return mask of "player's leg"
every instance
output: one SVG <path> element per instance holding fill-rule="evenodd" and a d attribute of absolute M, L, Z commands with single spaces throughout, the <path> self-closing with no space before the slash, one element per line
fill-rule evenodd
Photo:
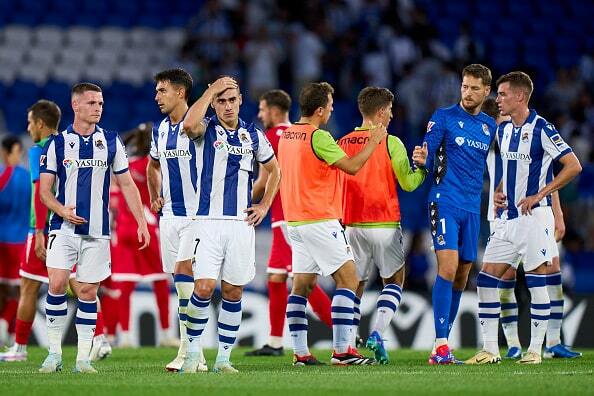
<path fill-rule="evenodd" d="M 66 324 L 67 316 L 67 304 L 66 291 L 70 276 L 71 269 L 73 265 L 77 260 L 80 242 L 80 238 L 73 237 L 60 234 L 50 234 L 48 237 L 46 262 L 49 281 L 45 307 L 48 344 L 48 349 L 49 353 L 39 370 L 42 373 L 48 373 L 62 370 L 62 350 L 61 346 L 62 336 Z"/>
<path fill-rule="evenodd" d="M 284 356 L 283 341 L 283 334 L 285 323 L 285 316 L 289 293 L 286 282 L 288 278 L 288 273 L 292 270 L 291 261 L 292 252 L 287 240 L 288 236 L 285 236 L 285 226 L 272 227 L 272 242 L 267 270 L 268 275 L 267 284 L 270 332 L 268 342 L 260 348 L 246 352 L 246 356 Z"/>
<path fill-rule="evenodd" d="M 153 290 L 157 304 L 159 319 L 161 333 L 159 345 L 166 347 L 180 347 L 180 342 L 177 337 L 173 338 L 170 334 L 169 307 L 169 302 L 170 292 L 168 280 L 164 279 L 153 281 Z"/>
<path fill-rule="evenodd" d="M 118 342 L 118 347 L 125 348 L 130 348 L 132 345 L 129 329 L 130 329 L 130 316 L 131 296 L 134 291 L 136 283 L 131 281 L 119 281 L 114 283 L 115 288 L 119 291 L 119 297 L 117 301 L 117 315 L 121 333 L 120 334 Z"/>
<path fill-rule="evenodd" d="M 346 227 L 345 234 L 348 241 L 351 247 L 357 271 L 357 275 L 360 280 L 356 290 L 356 295 L 353 309 L 354 313 L 351 345 L 355 347 L 363 342 L 358 342 L 359 338 L 359 325 L 361 316 L 360 309 L 361 300 L 366 286 L 373 263 L 374 255 L 376 253 L 373 249 L 370 230 L 357 227 Z"/>
<path fill-rule="evenodd" d="M 375 320 L 372 325 L 371 332 L 365 345 L 373 351 L 376 359 L 381 364 L 388 364 L 389 358 L 383 342 L 384 335 L 398 309 L 401 299 L 405 273 L 404 264 L 404 252 L 402 244 L 402 232 L 400 228 L 378 228 L 360 230 L 367 234 L 373 258 L 383 282 L 383 288 L 377 300 Z"/>
<path fill-rule="evenodd" d="M 105 309 L 104 304 L 105 296 L 97 299 L 98 305 L 97 318 L 90 357 L 91 361 L 101 360 L 106 358 L 112 354 L 112 348 L 106 336 L 104 316 Z M 100 293 L 103 293 L 103 281 L 100 286 Z"/>
<path fill-rule="evenodd" d="M 432 304 L 434 316 L 435 336 L 435 352 L 430 355 L 429 364 L 448 364 L 454 361 L 450 352 L 447 341 L 449 325 L 449 317 L 451 308 L 453 284 L 456 277 L 459 261 L 458 247 L 459 243 L 459 220 L 456 215 L 458 209 L 445 206 L 439 206 L 434 202 L 430 202 L 429 209 L 432 238 L 437 260 L 438 269 L 435 282 L 432 291 Z"/>
<path fill-rule="evenodd" d="M 75 291 L 78 297 L 78 307 L 75 322 L 78 340 L 76 363 L 73 371 L 77 373 L 94 373 L 98 372 L 90 365 L 90 353 L 97 322 L 98 302 L 97 295 L 100 283 L 111 275 L 111 266 L 110 241 L 106 239 L 90 238 L 83 238 L 79 243 L 79 252 L 76 270 Z"/>
<path fill-rule="evenodd" d="M 516 277 L 516 269 L 511 265 L 506 272 L 502 276 L 499 282 L 498 288 L 501 305 L 501 324 L 508 348 L 508 351 L 504 358 L 513 359 L 520 359 L 522 350 L 518 332 L 518 306 L 515 293 Z"/>
<path fill-rule="evenodd" d="M 16 315 L 15 332 L 15 344 L 8 350 L 0 354 L 0 361 L 27 361 L 27 346 L 36 312 L 37 297 L 41 282 L 23 277 L 21 279 L 20 296 Z"/>

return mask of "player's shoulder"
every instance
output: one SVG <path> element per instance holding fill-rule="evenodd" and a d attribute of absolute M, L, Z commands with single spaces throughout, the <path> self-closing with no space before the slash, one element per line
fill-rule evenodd
<path fill-rule="evenodd" d="M 490 128 L 495 129 L 496 129 L 496 123 L 495 119 L 490 116 L 482 111 L 477 114 L 476 118 L 480 121 L 487 124 Z"/>
<path fill-rule="evenodd" d="M 533 121 L 535 130 L 545 130 L 545 132 L 552 133 L 550 132 L 556 131 L 556 127 L 550 122 L 545 118 L 539 115 L 533 110 L 530 112 L 534 112 L 534 116 L 533 114 L 534 119 Z"/>

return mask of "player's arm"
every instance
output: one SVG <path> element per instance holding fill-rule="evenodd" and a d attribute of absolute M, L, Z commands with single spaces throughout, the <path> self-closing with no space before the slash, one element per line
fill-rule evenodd
<path fill-rule="evenodd" d="M 355 175 L 363 166 L 377 147 L 380 142 L 385 139 L 387 135 L 387 131 L 385 126 L 379 124 L 370 129 L 370 139 L 362 150 L 352 157 L 348 157 L 340 147 L 336 143 L 328 133 L 324 134 L 317 130 L 312 138 L 312 144 L 316 155 L 324 160 L 330 165 L 332 165 L 351 175 Z M 340 155 L 339 159 L 335 158 Z"/>
<path fill-rule="evenodd" d="M 258 176 L 254 183 L 252 187 L 252 201 L 257 202 L 261 201 L 266 189 L 267 185 L 268 178 L 270 173 L 269 172 L 264 165 L 260 164 Z"/>
<path fill-rule="evenodd" d="M 555 239 L 557 242 L 563 239 L 566 230 L 564 221 L 564 217 L 561 205 L 560 203 L 559 192 L 555 191 L 552 195 L 552 208 L 554 217 L 555 229 Z"/>
<path fill-rule="evenodd" d="M 266 215 L 272 203 L 272 202 L 278 191 L 281 177 L 280 169 L 276 157 L 274 156 L 263 164 L 262 162 L 261 170 L 263 168 L 268 175 L 266 179 L 265 189 L 261 201 L 258 203 L 253 205 L 245 210 L 248 215 L 246 219 L 249 225 L 253 225 L 256 226 L 260 224 Z"/>
<path fill-rule="evenodd" d="M 531 214 L 532 207 L 547 196 L 562 188 L 577 176 L 582 170 L 581 164 L 569 146 L 563 140 L 557 131 L 550 123 L 541 129 L 541 140 L 544 150 L 549 154 L 557 161 L 561 163 L 562 167 L 561 171 L 555 176 L 551 182 L 546 185 L 536 194 L 525 198 L 518 203 L 521 208 L 521 214 Z"/>
<path fill-rule="evenodd" d="M 184 120 L 183 127 L 184 131 L 189 138 L 194 140 L 203 136 L 207 126 L 204 119 L 209 106 L 217 95 L 228 89 L 238 89 L 237 81 L 229 77 L 221 77 L 209 86 L 200 98 L 190 107 Z"/>
<path fill-rule="evenodd" d="M 164 204 L 164 200 L 160 195 L 162 179 L 160 162 L 152 158 L 149 159 L 146 172 L 147 172 L 147 183 L 150 199 L 151 206 L 151 210 L 156 213 L 160 211 Z"/>
<path fill-rule="evenodd" d="M 118 184 L 126 202 L 138 225 L 138 242 L 142 244 L 139 250 L 146 248 L 150 242 L 150 236 L 149 234 L 139 191 L 134 182 L 129 171 L 126 171 L 122 173 L 116 173 L 115 176 Z"/>
<path fill-rule="evenodd" d="M 38 178 L 34 183 L 34 191 L 33 195 L 35 219 L 35 227 L 34 231 L 35 235 L 35 254 L 40 260 L 45 261 L 46 257 L 45 238 L 45 231 L 48 213 L 48 207 L 42 203 L 40 192 L 40 181 Z"/>
<path fill-rule="evenodd" d="M 388 151 L 390 155 L 393 170 L 396 175 L 398 182 L 404 191 L 413 191 L 421 185 L 425 179 L 427 172 L 423 166 L 424 166 L 426 160 L 427 150 L 424 151 L 415 158 L 418 163 L 421 167 L 414 170 L 411 168 L 406 149 L 403 143 L 399 138 L 392 136 L 388 136 L 387 141 L 388 147 Z"/>
<path fill-rule="evenodd" d="M 423 146 L 416 146 L 413 155 L 413 161 L 416 166 L 423 166 L 418 162 L 417 158 L 422 155 L 422 151 L 426 151 L 426 160 L 424 167 L 431 171 L 433 167 L 433 163 L 437 150 L 441 145 L 445 136 L 445 124 L 444 126 L 440 112 L 435 112 L 428 123 L 425 136 L 423 140 Z"/>

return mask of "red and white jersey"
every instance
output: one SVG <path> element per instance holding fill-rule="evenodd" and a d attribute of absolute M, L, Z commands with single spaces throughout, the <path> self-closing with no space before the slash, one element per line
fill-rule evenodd
<path fill-rule="evenodd" d="M 284 220 L 284 216 L 281 199 L 281 195 L 279 191 L 275 197 L 272 204 L 270 209 L 271 219 L 271 227 L 274 228 L 280 226 Z M 269 141 L 273 149 L 276 156 L 278 157 L 278 148 L 280 137 L 283 131 L 288 128 L 292 124 L 283 124 L 285 123 L 269 128 L 265 133 L 266 137 Z"/>

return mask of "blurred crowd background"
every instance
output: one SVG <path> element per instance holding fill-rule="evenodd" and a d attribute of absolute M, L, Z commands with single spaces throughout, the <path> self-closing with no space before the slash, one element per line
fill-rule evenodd
<path fill-rule="evenodd" d="M 336 90 L 334 113 L 328 128 L 337 138 L 353 129 L 360 121 L 356 105 L 356 94 L 366 85 L 388 87 L 395 93 L 394 118 L 388 130 L 401 138 L 410 151 L 423 137 L 428 118 L 437 107 L 451 105 L 459 100 L 460 70 L 468 63 L 482 63 L 492 68 L 494 80 L 513 69 L 527 71 L 536 83 L 531 106 L 556 126 L 565 140 L 572 146 L 584 168 L 580 177 L 560 192 L 567 230 L 563 243 L 563 265 L 567 292 L 594 293 L 594 99 L 594 2 L 585 0 L 548 1 L 528 0 L 451 0 L 447 2 L 424 0 L 250 0 L 138 0 L 130 2 L 115 0 L 44 0 L 4 0 L 0 2 L 0 133 L 20 135 L 26 145 L 26 109 L 39 98 L 53 99 L 63 109 L 62 129 L 72 121 L 69 96 L 71 84 L 83 80 L 95 82 L 104 88 L 105 108 L 101 125 L 107 129 L 126 131 L 145 121 L 155 121 L 162 118 L 154 101 L 153 73 L 168 67 L 182 67 L 194 75 L 193 101 L 201 95 L 207 84 L 221 75 L 230 75 L 240 80 L 243 95 L 242 118 L 257 122 L 257 98 L 264 90 L 281 87 L 295 97 L 304 83 L 321 80 L 330 82 Z M 426 291 L 434 269 L 424 202 L 428 184 L 414 193 L 400 193 L 404 226 L 408 243 L 408 288 Z M 484 246 L 488 226 L 485 221 L 480 245 Z M 295 105 L 290 118 L 295 121 L 299 116 Z"/>

